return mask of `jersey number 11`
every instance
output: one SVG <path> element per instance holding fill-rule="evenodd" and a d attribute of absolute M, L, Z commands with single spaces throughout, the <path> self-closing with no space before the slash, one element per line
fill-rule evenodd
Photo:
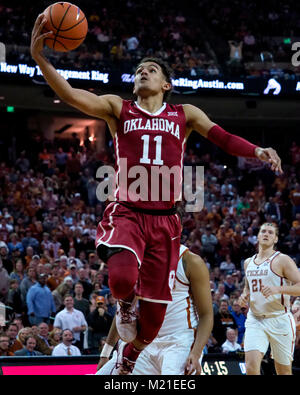
<path fill-rule="evenodd" d="M 145 164 L 150 164 L 152 159 L 149 159 L 149 148 L 150 136 L 148 135 L 144 135 L 140 138 L 143 140 L 143 156 L 140 160 L 140 163 Z M 161 158 L 162 140 L 162 136 L 155 136 L 154 140 L 156 144 L 156 155 L 155 159 L 153 159 L 152 163 L 155 165 L 163 165 L 164 163 L 162 159 Z"/>

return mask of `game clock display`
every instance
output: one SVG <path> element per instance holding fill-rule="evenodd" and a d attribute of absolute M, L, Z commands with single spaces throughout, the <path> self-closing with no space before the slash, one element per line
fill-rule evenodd
<path fill-rule="evenodd" d="M 217 359 L 212 355 L 208 354 L 204 356 L 202 363 L 202 375 L 245 375 L 246 373 L 245 362 L 233 356 L 224 356 L 227 358 L 221 359 L 220 354 L 216 355 Z"/>

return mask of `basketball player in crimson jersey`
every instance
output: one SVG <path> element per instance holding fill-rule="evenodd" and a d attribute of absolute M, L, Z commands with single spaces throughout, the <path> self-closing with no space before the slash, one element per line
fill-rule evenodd
<path fill-rule="evenodd" d="M 171 105 L 164 103 L 164 98 L 172 90 L 171 75 L 167 66 L 158 59 L 145 59 L 138 65 L 135 76 L 134 91 L 137 101 L 127 101 L 116 95 L 106 95 L 98 96 L 82 89 L 75 89 L 60 75 L 43 54 L 44 41 L 51 32 L 42 34 L 45 19 L 42 13 L 37 19 L 32 33 L 31 52 L 33 58 L 39 66 L 48 84 L 64 102 L 91 116 L 103 119 L 107 122 L 114 141 L 117 163 L 118 176 L 122 173 L 123 158 L 127 160 L 128 171 L 143 164 L 146 174 L 161 167 L 182 169 L 183 155 L 186 141 L 192 131 L 196 131 L 232 155 L 257 158 L 270 163 L 272 170 L 282 172 L 281 161 L 274 149 L 258 147 L 237 136 L 230 134 L 214 123 L 197 107 L 190 105 Z M 124 192 L 128 192 L 123 184 L 118 185 L 115 195 L 115 201 L 109 204 L 98 227 L 96 245 L 99 256 L 108 264 L 109 276 L 109 285 L 113 295 L 118 299 L 117 324 L 119 334 L 128 344 L 120 350 L 124 359 L 118 370 L 121 375 L 130 373 L 139 354 L 156 336 L 162 324 L 167 305 L 171 300 L 171 292 L 179 254 L 181 228 L 180 221 L 174 209 L 174 204 L 181 189 L 181 175 L 176 182 L 170 182 L 170 200 L 152 199 L 148 201 L 135 201 L 135 196 L 129 196 L 124 200 Z M 138 310 L 136 297 L 140 298 Z M 146 195 L 152 197 L 150 189 Z"/>
<path fill-rule="evenodd" d="M 275 362 L 275 368 L 278 375 L 292 375 L 292 363 L 296 331 L 294 318 L 290 310 L 290 296 L 300 296 L 300 273 L 295 263 L 290 257 L 275 250 L 274 246 L 278 240 L 278 229 L 275 223 L 266 223 L 261 226 L 258 236 L 258 253 L 245 261 L 245 286 L 242 294 L 239 299 L 239 303 L 243 308 L 249 303 L 250 308 L 247 317 L 244 344 L 246 364 L 246 371 L 248 375 L 259 375 L 262 359 L 270 344 L 272 357 Z"/>

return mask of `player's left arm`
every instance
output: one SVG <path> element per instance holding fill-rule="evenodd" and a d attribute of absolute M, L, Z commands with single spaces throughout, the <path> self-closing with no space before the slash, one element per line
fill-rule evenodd
<path fill-rule="evenodd" d="M 209 118 L 204 112 L 197 107 L 189 104 L 183 105 L 186 119 L 187 132 L 186 137 L 194 130 L 206 138 L 229 154 L 235 156 L 247 157 L 252 158 L 257 158 L 270 164 L 273 171 L 278 171 L 282 174 L 281 160 L 276 151 L 272 148 L 265 148 L 259 147 L 240 137 L 233 134 L 229 133 L 213 122 Z"/>
<path fill-rule="evenodd" d="M 282 276 L 292 283 L 294 285 L 289 285 L 274 287 L 262 286 L 262 292 L 265 297 L 276 294 L 284 294 L 292 296 L 300 296 L 300 272 L 297 267 L 294 261 L 288 255 L 282 254 L 276 259 L 279 259 L 278 265 L 282 272 Z"/>
<path fill-rule="evenodd" d="M 213 310 L 210 286 L 209 272 L 203 259 L 189 251 L 187 251 L 183 257 L 186 268 L 186 274 L 190 282 L 192 295 L 193 299 L 199 319 L 199 323 L 197 328 L 195 341 L 186 363 L 185 372 L 189 375 L 195 371 L 198 376 L 201 372 L 201 366 L 199 360 L 203 350 L 211 334 L 213 326 Z"/>
<path fill-rule="evenodd" d="M 118 341 L 120 337 L 119 336 L 116 325 L 116 317 L 114 317 L 108 334 L 105 341 L 105 344 L 101 352 L 99 361 L 97 367 L 97 371 L 109 361 L 110 355 Z"/>

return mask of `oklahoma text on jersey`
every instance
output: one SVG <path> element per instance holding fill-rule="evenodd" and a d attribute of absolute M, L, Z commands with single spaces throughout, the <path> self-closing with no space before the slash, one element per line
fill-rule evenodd
<path fill-rule="evenodd" d="M 179 124 L 169 120 L 165 119 L 158 118 L 150 119 L 146 120 L 142 118 L 132 119 L 124 122 L 124 134 L 132 131 L 141 130 L 150 130 L 170 133 L 172 135 L 180 139 Z"/>

